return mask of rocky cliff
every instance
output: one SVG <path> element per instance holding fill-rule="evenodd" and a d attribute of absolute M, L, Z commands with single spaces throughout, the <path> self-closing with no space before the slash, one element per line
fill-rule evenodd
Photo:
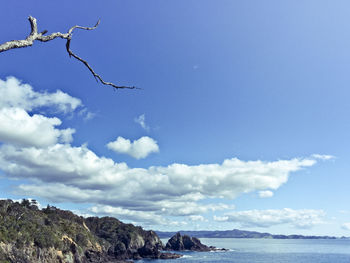
<path fill-rule="evenodd" d="M 97 262 L 123 262 L 123 260 L 147 258 L 177 258 L 179 255 L 161 252 L 162 244 L 156 233 L 152 231 L 146 231 L 131 224 L 125 224 L 115 218 L 107 217 L 99 218 L 95 217 L 85 218 L 76 215 L 69 211 L 62 210 L 49 206 L 45 209 L 39 210 L 35 203 L 24 199 L 21 203 L 8 200 L 0 200 L 0 262 L 5 262 L 28 263 L 33 262 L 42 263 L 47 262 L 74 263 Z"/>

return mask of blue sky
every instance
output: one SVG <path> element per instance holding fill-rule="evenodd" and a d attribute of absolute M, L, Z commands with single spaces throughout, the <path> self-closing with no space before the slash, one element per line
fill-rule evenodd
<path fill-rule="evenodd" d="M 211 1 L 207 0 L 147 1 L 39 1 L 4 2 L 0 19 L 1 43 L 14 39 L 24 39 L 30 30 L 27 18 L 30 14 L 37 19 L 39 30 L 66 32 L 73 25 L 91 26 L 101 17 L 101 23 L 95 31 L 75 31 L 71 46 L 74 52 L 88 61 L 105 80 L 121 85 L 135 85 L 142 90 L 115 90 L 97 83 L 85 67 L 67 55 L 64 40 L 60 39 L 45 43 L 35 43 L 32 47 L 0 53 L 0 118 L 4 124 L 0 128 L 0 187 L 3 198 L 37 198 L 43 206 L 49 203 L 87 215 L 108 215 L 149 228 L 165 230 L 194 229 L 230 229 L 237 228 L 286 234 L 291 233 L 350 236 L 349 179 L 349 133 L 350 33 L 349 3 L 345 1 Z"/>

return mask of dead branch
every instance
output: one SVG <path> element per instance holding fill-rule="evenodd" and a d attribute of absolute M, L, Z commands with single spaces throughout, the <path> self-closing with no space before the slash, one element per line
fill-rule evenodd
<path fill-rule="evenodd" d="M 91 27 L 84 27 L 76 25 L 70 28 L 67 33 L 56 32 L 46 36 L 44 35 L 49 31 L 45 30 L 39 33 L 38 34 L 37 22 L 35 18 L 30 15 L 28 19 L 31 27 L 31 31 L 27 38 L 23 40 L 15 40 L 9 41 L 0 45 L 0 53 L 11 49 L 22 48 L 32 46 L 35 40 L 43 42 L 47 42 L 57 38 L 67 39 L 66 45 L 66 49 L 70 57 L 73 57 L 83 63 L 89 70 L 93 75 L 97 81 L 99 81 L 104 85 L 111 86 L 116 89 L 134 89 L 137 87 L 119 86 L 114 84 L 110 82 L 105 82 L 100 75 L 98 75 L 86 61 L 75 54 L 74 54 L 70 48 L 70 44 L 72 39 L 74 29 L 93 30 L 99 25 L 100 21 L 99 19 L 95 26 Z"/>

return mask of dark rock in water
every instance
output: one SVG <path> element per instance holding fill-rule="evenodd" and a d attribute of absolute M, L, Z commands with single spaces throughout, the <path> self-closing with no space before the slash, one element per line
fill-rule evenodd
<path fill-rule="evenodd" d="M 208 247 L 210 248 L 210 251 L 222 252 L 226 252 L 230 250 L 229 249 L 223 248 L 217 248 L 213 246 Z"/>
<path fill-rule="evenodd" d="M 183 237 L 179 232 L 174 235 L 174 236 L 170 238 L 165 247 L 165 250 L 183 251 L 184 250 L 197 251 L 201 252 L 208 251 L 217 251 L 221 250 L 214 247 L 209 247 L 201 243 L 199 239 L 195 237 L 191 237 L 187 235 L 183 235 Z"/>

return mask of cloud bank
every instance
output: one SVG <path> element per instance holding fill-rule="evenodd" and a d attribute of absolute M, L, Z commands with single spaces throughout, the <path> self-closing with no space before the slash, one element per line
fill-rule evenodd
<path fill-rule="evenodd" d="M 45 148 L 27 147 L 20 147 L 12 145 L 5 145 L 0 148 L 0 166 L 8 177 L 30 179 L 34 180 L 32 184 L 25 184 L 18 186 L 17 192 L 39 196 L 57 202 L 90 203 L 105 206 L 118 207 L 130 211 L 142 211 L 146 214 L 166 216 L 185 216 L 196 215 L 211 211 L 218 207 L 224 210 L 229 208 L 216 204 L 204 205 L 197 202 L 210 198 L 221 198 L 232 199 L 242 194 L 263 189 L 277 189 L 288 180 L 290 173 L 315 164 L 315 160 L 305 159 L 295 159 L 271 162 L 255 161 L 244 162 L 236 158 L 226 160 L 220 164 L 203 164 L 190 166 L 185 164 L 173 164 L 166 166 L 154 166 L 147 168 L 130 168 L 124 163 L 115 163 L 112 159 L 98 156 L 85 146 L 73 147 L 68 144 L 56 144 Z"/>
<path fill-rule="evenodd" d="M 325 212 L 322 210 L 313 210 L 307 209 L 299 210 L 295 210 L 286 208 L 279 210 L 253 210 L 234 212 L 226 213 L 225 216 L 219 217 L 214 216 L 214 220 L 222 222 L 232 222 L 239 223 L 243 227 L 270 227 L 276 225 L 288 224 L 293 226 L 299 228 L 307 229 L 319 224 L 323 224 L 323 217 L 325 216 Z"/>

